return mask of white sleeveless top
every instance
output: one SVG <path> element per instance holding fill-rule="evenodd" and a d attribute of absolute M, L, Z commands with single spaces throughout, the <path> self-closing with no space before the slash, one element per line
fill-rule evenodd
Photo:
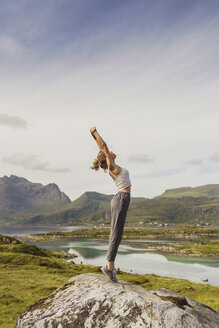
<path fill-rule="evenodd" d="M 114 182 L 115 182 L 118 189 L 118 191 L 122 191 L 121 190 L 126 188 L 132 185 L 130 180 L 129 173 L 126 169 L 122 168 L 120 169 L 122 169 L 120 173 L 116 176 L 114 176 L 109 170 L 109 175 L 113 178 Z"/>

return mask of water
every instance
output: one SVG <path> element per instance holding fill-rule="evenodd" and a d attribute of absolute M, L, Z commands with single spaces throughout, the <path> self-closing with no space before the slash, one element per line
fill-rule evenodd
<path fill-rule="evenodd" d="M 116 259 L 116 266 L 124 271 L 142 274 L 153 274 L 184 279 L 203 284 L 202 279 L 208 279 L 208 283 L 212 285 L 219 285 L 219 259 L 213 258 L 201 258 L 174 256 L 166 256 L 158 254 L 149 248 L 151 247 L 145 248 L 144 241 L 128 241 L 126 240 L 121 243 Z M 33 243 L 37 246 L 52 250 L 61 250 L 78 255 L 78 258 L 74 259 L 74 263 L 80 263 L 101 266 L 106 264 L 106 257 L 108 246 L 108 241 L 96 239 L 73 239 L 69 240 L 65 240 Z"/>
<path fill-rule="evenodd" d="M 208 283 L 214 285 L 219 285 L 219 259 L 209 258 L 199 258 L 165 255 L 157 254 L 154 250 L 150 250 L 146 242 L 155 243 L 157 240 L 124 240 L 121 244 L 116 259 L 116 266 L 125 271 L 142 274 L 151 273 L 157 274 L 157 275 L 181 278 L 196 282 L 202 282 L 201 279 L 208 279 Z M 53 250 L 64 250 L 70 253 L 74 253 L 78 255 L 78 258 L 74 260 L 77 263 L 83 262 L 84 264 L 101 265 L 105 265 L 106 261 L 106 255 L 108 247 L 108 243 L 106 240 L 82 239 L 63 240 L 43 243 L 34 243 L 41 247 Z M 0 226 L 0 234 L 9 235 L 20 235 L 34 233 L 40 233 L 64 231 L 73 231 L 83 229 L 93 228 L 94 227 L 76 226 L 15 226 Z M 169 241 L 162 240 L 162 243 Z"/>

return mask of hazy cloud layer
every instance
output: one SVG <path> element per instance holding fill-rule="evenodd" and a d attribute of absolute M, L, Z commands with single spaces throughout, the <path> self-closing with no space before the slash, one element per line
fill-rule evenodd
<path fill-rule="evenodd" d="M 0 129 L 1 156 L 6 162 L 0 166 L 0 175 L 23 175 L 31 180 L 39 181 L 46 184 L 54 180 L 72 199 L 90 189 L 112 195 L 115 185 L 105 175 L 92 171 L 89 166 L 97 152 L 97 147 L 90 135 L 89 128 L 95 125 L 107 144 L 118 156 L 118 164 L 129 169 L 132 183 L 132 195 L 149 197 L 157 195 L 168 189 L 188 185 L 192 186 L 219 182 L 218 155 L 213 155 L 218 148 L 219 132 L 218 128 L 219 112 L 218 83 L 219 67 L 218 63 L 219 51 L 218 43 L 219 29 L 219 0 L 174 1 L 170 0 L 145 1 L 121 0 L 116 1 L 82 0 L 63 1 L 59 0 L 37 1 L 12 0 L 1 2 L 0 19 L 0 108 L 5 114 L 0 115 L 0 125 L 6 126 Z M 29 128 L 29 122 L 34 122 L 34 128 Z"/>
<path fill-rule="evenodd" d="M 49 162 L 45 162 L 41 160 L 39 156 L 35 155 L 28 155 L 20 153 L 17 153 L 2 159 L 2 162 L 14 165 L 23 167 L 25 169 L 36 171 L 56 172 L 59 173 L 57 172 L 63 173 L 68 172 L 71 170 L 68 168 L 53 168 L 51 167 Z"/>
<path fill-rule="evenodd" d="M 0 57 L 3 56 L 8 56 L 13 58 L 17 58 L 21 56 L 23 52 L 22 46 L 19 44 L 17 40 L 8 35 L 4 34 L 0 34 Z"/>
<path fill-rule="evenodd" d="M 215 154 L 209 157 L 209 160 L 214 162 L 219 163 L 219 153 L 215 153 Z"/>
<path fill-rule="evenodd" d="M 163 169 L 164 170 L 160 169 L 159 169 L 155 172 L 151 172 L 151 173 L 147 175 L 149 179 L 150 178 L 158 178 L 163 177 L 176 176 L 180 174 L 184 171 L 184 168 L 174 168 L 172 169 L 165 169 L 167 170 Z"/>
<path fill-rule="evenodd" d="M 28 128 L 28 124 L 27 121 L 17 116 L 10 115 L 4 114 L 0 114 L 0 125 L 3 125 L 11 128 L 18 129 L 26 129 Z"/>
<path fill-rule="evenodd" d="M 201 159 L 191 159 L 191 160 L 186 162 L 186 164 L 195 166 L 199 166 L 199 165 L 203 164 L 203 160 Z"/>
<path fill-rule="evenodd" d="M 137 155 L 133 155 L 128 158 L 128 159 L 130 162 L 143 163 L 147 163 L 152 162 L 152 159 L 146 154 L 135 154 Z"/>

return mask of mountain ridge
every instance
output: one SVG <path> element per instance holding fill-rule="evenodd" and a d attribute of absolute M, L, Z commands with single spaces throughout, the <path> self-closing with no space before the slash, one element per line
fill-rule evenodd
<path fill-rule="evenodd" d="M 0 213 L 1 219 L 12 220 L 13 222 L 13 218 L 29 217 L 35 213 L 41 213 L 50 212 L 54 210 L 54 208 L 58 210 L 62 207 L 71 202 L 70 198 L 62 192 L 56 184 L 52 183 L 45 186 L 40 183 L 33 183 L 26 179 L 22 177 L 11 175 L 10 177 L 6 176 L 0 178 Z"/>
<path fill-rule="evenodd" d="M 44 186 L 40 183 L 33 183 L 24 178 L 12 175 L 9 177 L 5 176 L 0 179 L 0 225 L 109 225 L 111 220 L 110 203 L 113 195 L 107 195 L 93 191 L 86 191 L 79 197 L 72 201 L 67 195 L 60 191 L 59 187 L 54 183 L 50 183 Z M 127 217 L 127 224 L 131 226 L 142 226 L 150 224 L 161 224 L 204 223 L 217 224 L 219 215 L 219 184 L 213 184 L 195 187 L 184 187 L 172 189 L 168 189 L 162 194 L 151 199 L 142 197 L 131 197 L 131 201 Z"/>
<path fill-rule="evenodd" d="M 203 185 L 195 187 L 183 187 L 170 189 L 164 190 L 166 191 L 162 194 L 155 197 L 157 198 L 166 197 L 174 198 L 187 197 L 202 197 L 215 198 L 219 197 L 219 184 L 206 184 L 208 185 Z"/>
<path fill-rule="evenodd" d="M 150 199 L 144 198 L 132 197 L 131 200 L 126 222 L 128 225 L 135 226 L 143 226 L 149 224 L 162 224 L 166 223 L 170 224 L 195 223 L 217 223 L 219 215 L 219 198 L 195 197 L 167 198 L 156 198 Z M 112 195 L 107 195 L 90 192 L 86 192 L 77 199 L 68 204 L 64 208 L 57 212 L 41 215 L 34 216 L 26 221 L 27 222 L 32 225 L 50 224 L 71 225 L 110 225 L 110 204 Z"/>

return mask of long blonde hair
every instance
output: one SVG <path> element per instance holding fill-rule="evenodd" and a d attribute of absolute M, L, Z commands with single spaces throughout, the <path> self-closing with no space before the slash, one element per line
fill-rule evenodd
<path fill-rule="evenodd" d="M 97 171 L 99 170 L 99 166 L 100 167 L 104 170 L 105 173 L 107 169 L 108 168 L 106 158 L 106 156 L 104 152 L 100 150 L 98 154 L 96 159 L 93 162 L 93 166 L 92 164 L 91 168 Z"/>

